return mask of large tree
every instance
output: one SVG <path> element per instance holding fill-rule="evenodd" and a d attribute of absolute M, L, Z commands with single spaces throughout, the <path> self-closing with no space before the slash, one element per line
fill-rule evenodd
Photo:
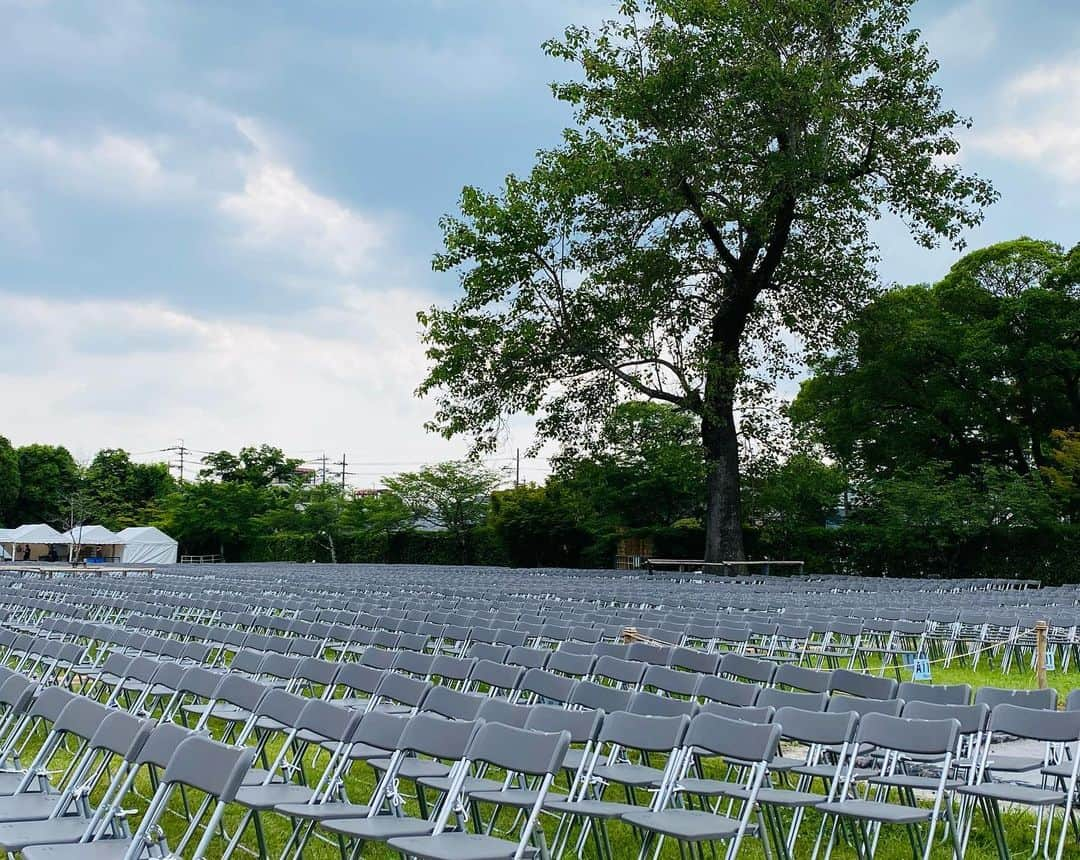
<path fill-rule="evenodd" d="M 465 188 L 458 215 L 442 219 L 445 251 L 436 257 L 435 269 L 459 272 L 464 294 L 453 306 L 420 314 L 432 367 L 419 393 L 437 392 L 438 406 L 432 426 L 447 435 L 469 434 L 478 448 L 494 446 L 505 418 L 520 412 L 537 415 L 540 436 L 565 440 L 589 434 L 621 400 L 646 397 L 698 416 L 708 469 L 706 558 L 742 559 L 738 415 L 774 375 L 791 370 L 794 341 L 813 351 L 829 346 L 834 330 L 874 292 L 876 252 L 867 227 L 886 210 L 903 221 L 919 243 L 957 242 L 995 196 L 989 183 L 960 171 L 955 130 L 967 121 L 941 104 L 934 61 L 908 17 L 913 0 L 629 0 L 596 31 L 574 26 L 545 46 L 549 54 L 577 64 L 577 78 L 554 86 L 555 96 L 576 108 L 576 122 L 557 147 L 542 152 L 528 177 L 509 177 L 498 193 Z"/>
<path fill-rule="evenodd" d="M 421 525 L 444 530 L 454 538 L 461 553 L 462 561 L 467 561 L 469 533 L 485 519 L 492 493 L 500 484 L 500 476 L 478 463 L 469 461 L 449 461 L 424 467 L 414 472 L 406 472 L 384 479 L 384 485 L 410 509 Z"/>
<path fill-rule="evenodd" d="M 6 437 L 0 436 L 0 525 L 12 527 L 20 524 L 13 521 L 20 490 L 19 458 L 17 452 Z"/>
<path fill-rule="evenodd" d="M 80 468 L 66 447 L 37 444 L 32 444 L 18 448 L 20 484 L 19 494 L 12 519 L 20 524 L 29 523 L 46 523 L 66 526 L 72 499 L 78 492 L 80 480 Z"/>
<path fill-rule="evenodd" d="M 815 365 L 815 375 L 804 383 L 790 413 L 797 424 L 804 426 L 857 477 L 871 479 L 915 472 L 931 461 L 940 463 L 955 476 L 969 475 L 990 464 L 1024 475 L 1051 467 L 1066 432 L 1080 430 L 1080 271 L 1070 268 L 1078 250 L 1068 254 L 1052 243 L 1023 238 L 977 250 L 959 260 L 938 284 L 893 290 L 874 301 L 848 325 L 835 352 Z"/>

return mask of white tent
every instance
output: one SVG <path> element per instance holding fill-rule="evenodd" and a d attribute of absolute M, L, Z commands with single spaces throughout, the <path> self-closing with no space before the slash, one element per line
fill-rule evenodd
<path fill-rule="evenodd" d="M 0 561 L 11 560 L 11 554 L 5 545 L 8 543 L 9 537 L 15 530 L 13 529 L 0 528 Z"/>
<path fill-rule="evenodd" d="M 88 558 L 100 558 L 110 561 L 120 559 L 122 552 L 122 541 L 120 537 L 102 525 L 89 524 L 75 527 L 61 535 L 61 542 L 69 546 L 69 558 L 73 558 L 75 550 L 78 546 L 79 561 Z"/>
<path fill-rule="evenodd" d="M 120 562 L 126 564 L 175 564 L 177 560 L 178 542 L 155 527 L 129 527 L 119 532 L 117 536 L 118 542 L 124 545 Z"/>
<path fill-rule="evenodd" d="M 83 525 L 74 527 L 62 535 L 64 543 L 75 543 L 83 545 L 98 545 L 102 546 L 117 545 L 122 543 L 118 535 L 101 525 Z"/>
<path fill-rule="evenodd" d="M 63 536 L 49 525 L 42 524 L 25 524 L 15 529 L 8 534 L 4 542 L 17 562 L 23 560 L 22 553 L 15 550 L 16 545 L 27 546 L 31 547 L 31 559 L 40 560 L 48 556 L 48 549 L 51 545 L 62 544 L 66 542 Z"/>

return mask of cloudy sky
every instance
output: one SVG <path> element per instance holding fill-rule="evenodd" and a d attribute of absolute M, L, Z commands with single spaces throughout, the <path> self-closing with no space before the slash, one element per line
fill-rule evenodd
<path fill-rule="evenodd" d="M 554 143 L 568 113 L 551 99 L 546 84 L 567 71 L 542 55 L 538 44 L 568 23 L 597 21 L 611 6 L 602 0 L 311 0 L 277 3 L 171 0 L 0 0 L 0 325 L 0 432 L 17 444 L 39 441 L 67 444 L 80 459 L 107 445 L 145 453 L 184 442 L 205 451 L 267 440 L 303 457 L 346 452 L 358 484 L 371 484 L 381 472 L 459 454 L 463 447 L 423 432 L 433 406 L 411 396 L 425 369 L 414 320 L 416 309 L 453 297 L 455 279 L 430 273 L 439 215 L 451 209 L 463 183 L 495 186 L 506 172 L 528 170 L 534 149 Z M 1059 0 L 920 0 L 916 16 L 939 60 L 946 102 L 975 119 L 962 156 L 967 167 L 993 178 L 1003 197 L 968 240 L 975 246 L 1025 233 L 1072 244 L 1080 234 L 1080 5 Z M 919 251 L 895 224 L 880 227 L 885 282 L 933 279 L 951 262 L 951 251 Z M 526 422 L 508 434 L 503 457 L 531 441 Z"/>

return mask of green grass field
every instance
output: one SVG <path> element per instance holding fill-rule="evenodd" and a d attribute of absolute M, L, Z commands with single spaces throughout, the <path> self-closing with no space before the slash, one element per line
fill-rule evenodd
<path fill-rule="evenodd" d="M 934 666 L 933 683 L 968 683 L 974 686 L 1034 687 L 1034 673 L 1014 671 L 1004 676 L 993 667 L 982 665 L 977 672 L 967 668 L 955 667 L 947 670 Z M 1026 856 L 1030 853 L 1034 819 L 1023 812 L 1011 811 L 1006 814 L 1006 824 L 1014 856 Z M 275 814 L 263 814 L 262 823 L 270 857 L 278 858 L 290 832 L 290 822 Z M 998 857 L 985 823 L 977 813 L 975 826 L 966 856 L 975 860 L 988 860 Z M 626 825 L 614 823 L 609 831 L 615 858 L 636 858 L 640 843 L 634 832 Z M 912 857 L 907 835 L 901 830 L 892 832 L 885 830 L 875 856 L 888 859 Z M 366 802 L 374 784 L 372 769 L 358 764 L 351 771 L 347 784 L 348 795 L 353 802 Z M 176 845 L 187 826 L 182 814 L 182 799 L 176 794 L 163 826 L 171 847 Z M 795 857 L 810 857 L 819 819 L 812 812 L 804 823 Z M 332 860 L 340 856 L 337 842 L 312 840 L 303 856 L 320 860 Z M 1066 674 L 1050 673 L 1049 679 L 1062 698 L 1080 683 L 1080 671 Z M 133 820 L 137 820 L 151 791 L 149 778 L 145 775 L 136 785 L 143 799 L 129 798 L 125 806 L 139 811 Z M 367 844 L 359 856 L 367 858 L 387 858 L 398 856 L 383 846 Z M 755 858 L 763 856 L 758 840 L 746 839 L 738 857 Z M 230 833 L 241 816 L 240 810 L 231 808 L 226 818 L 226 828 Z M 856 856 L 850 846 L 840 842 L 833 855 L 843 859 Z M 934 849 L 933 858 L 952 857 L 951 848 L 942 841 Z M 1080 848 L 1070 834 L 1065 857 L 1080 858 Z M 251 852 L 256 846 L 254 829 L 249 827 L 242 844 Z M 220 857 L 225 842 L 216 838 L 208 857 Z M 679 851 L 669 843 L 661 854 L 662 858 L 679 858 Z M 546 817 L 541 820 L 547 834 L 554 833 L 555 819 Z M 583 857 L 597 857 L 595 849 L 590 839 Z M 215 722 L 211 725 L 215 736 L 220 737 L 225 727 Z M 417 814 L 416 801 L 411 799 L 406 806 L 407 813 Z M 647 805 L 650 796 L 643 793 L 636 796 L 636 802 Z M 718 772 L 722 765 L 715 761 L 706 764 L 709 771 Z M 314 754 L 309 751 L 304 760 L 312 770 Z M 403 784 L 402 792 L 411 795 L 413 788 Z M 504 816 L 499 825 L 509 824 L 509 817 Z M 253 855 L 242 851 L 234 856 L 248 857 Z M 565 779 L 560 779 L 560 787 L 565 788 Z M 189 795 L 189 803 L 198 799 Z"/>

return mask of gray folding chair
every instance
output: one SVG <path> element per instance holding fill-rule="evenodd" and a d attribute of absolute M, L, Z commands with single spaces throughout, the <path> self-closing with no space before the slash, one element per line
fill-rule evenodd
<path fill-rule="evenodd" d="M 547 856 L 542 830 L 536 828 L 548 791 L 560 768 L 571 740 L 570 732 L 545 733 L 515 728 L 498 723 L 485 723 L 470 742 L 463 767 L 457 773 L 430 835 L 394 838 L 388 844 L 406 856 L 432 860 L 520 860 L 534 839 L 542 857 Z M 482 802 L 498 808 L 505 806 L 528 809 L 527 817 L 516 816 L 515 821 L 522 822 L 517 840 L 512 841 L 491 836 L 490 827 L 487 833 L 446 832 L 450 817 L 463 790 L 470 767 L 479 763 L 492 766 L 506 772 L 503 784 L 499 790 L 470 793 L 470 800 L 475 804 Z M 540 779 L 534 787 L 518 785 L 531 778 Z M 497 817 L 494 812 L 491 818 L 492 827 Z"/>

